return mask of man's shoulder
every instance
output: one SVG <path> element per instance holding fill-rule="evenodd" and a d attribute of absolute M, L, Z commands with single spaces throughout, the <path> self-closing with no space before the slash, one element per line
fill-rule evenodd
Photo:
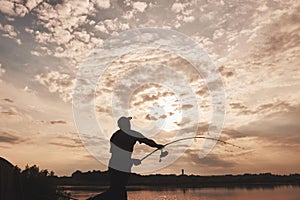
<path fill-rule="evenodd" d="M 130 133 L 132 135 L 135 137 L 142 138 L 140 137 L 144 137 L 143 134 L 137 131 L 133 130 L 131 130 Z"/>
<path fill-rule="evenodd" d="M 115 137 L 117 136 L 115 135 L 119 135 L 121 132 L 120 131 L 122 130 L 118 129 L 120 130 L 115 131 L 112 135 L 110 139 L 111 140 Z"/>
<path fill-rule="evenodd" d="M 113 134 L 111 138 L 115 137 L 116 135 L 120 135 L 124 136 L 133 137 L 138 139 L 143 138 L 145 138 L 145 136 L 139 132 L 134 130 L 129 130 L 127 131 L 120 129 L 115 132 Z"/>

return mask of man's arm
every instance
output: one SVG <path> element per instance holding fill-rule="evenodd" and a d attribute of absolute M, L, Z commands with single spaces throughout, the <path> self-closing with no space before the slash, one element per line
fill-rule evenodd
<path fill-rule="evenodd" d="M 142 143 L 143 143 L 151 147 L 158 148 L 158 149 L 162 149 L 164 146 L 165 145 L 157 144 L 155 141 L 151 139 L 146 138 L 145 136 L 140 133 L 136 131 L 133 131 L 135 136 L 137 137 L 139 142 Z"/>
<path fill-rule="evenodd" d="M 164 145 L 158 144 L 153 140 L 146 138 L 142 138 L 141 141 L 143 143 L 148 144 L 146 145 L 156 148 L 161 149 L 165 146 Z"/>

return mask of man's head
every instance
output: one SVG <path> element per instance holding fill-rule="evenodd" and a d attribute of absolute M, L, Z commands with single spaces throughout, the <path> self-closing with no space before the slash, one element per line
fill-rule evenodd
<path fill-rule="evenodd" d="M 131 121 L 132 117 L 125 117 L 123 116 L 119 118 L 117 124 L 118 122 L 118 127 L 122 130 L 130 130 L 131 128 L 130 119 Z"/>

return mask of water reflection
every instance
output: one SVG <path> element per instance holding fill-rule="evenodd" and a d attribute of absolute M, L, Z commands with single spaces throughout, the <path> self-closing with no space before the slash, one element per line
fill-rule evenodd
<path fill-rule="evenodd" d="M 299 200 L 300 187 L 286 186 L 281 187 L 265 188 L 253 188 L 249 189 L 245 188 L 218 188 L 184 189 L 168 189 L 164 188 L 163 190 L 128 190 L 128 199 L 131 200 L 254 200 L 267 200 L 265 199 L 280 200 L 284 199 L 287 200 Z M 98 191 L 81 191 L 79 190 L 75 191 L 67 190 L 72 194 L 72 198 L 73 197 L 83 200 L 100 192 Z"/>

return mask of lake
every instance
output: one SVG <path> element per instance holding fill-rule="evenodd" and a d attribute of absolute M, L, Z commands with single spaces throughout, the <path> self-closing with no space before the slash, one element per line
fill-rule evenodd
<path fill-rule="evenodd" d="M 132 190 L 128 191 L 128 200 L 255 200 L 266 200 L 270 199 L 275 200 L 300 200 L 300 187 L 286 186 L 281 186 L 270 189 L 261 189 L 248 189 L 236 188 L 232 189 L 222 188 L 212 188 L 182 189 L 178 189 L 150 190 Z M 83 200 L 98 193 L 94 191 L 72 190 L 65 190 L 66 192 L 70 192 L 73 197 L 78 199 Z"/>

